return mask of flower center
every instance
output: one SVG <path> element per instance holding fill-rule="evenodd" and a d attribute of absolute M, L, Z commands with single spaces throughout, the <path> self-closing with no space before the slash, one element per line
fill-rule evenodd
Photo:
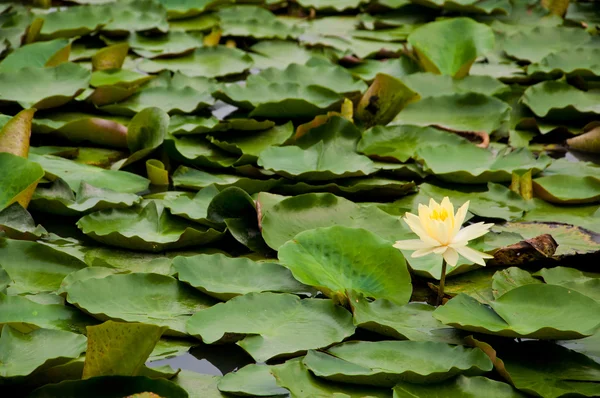
<path fill-rule="evenodd" d="M 446 209 L 442 208 L 438 210 L 437 209 L 432 211 L 430 215 L 430 219 L 435 220 L 442 221 L 442 222 L 446 220 L 449 216 L 449 215 Z"/>

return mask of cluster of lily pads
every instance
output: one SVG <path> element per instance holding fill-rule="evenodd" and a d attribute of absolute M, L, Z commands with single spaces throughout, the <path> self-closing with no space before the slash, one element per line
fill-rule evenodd
<path fill-rule="evenodd" d="M 589 161 L 599 151 L 600 7 L 594 2 L 573 2 L 564 16 L 528 0 L 298 0 L 294 1 L 174 0 L 38 0 L 0 3 L 0 391 L 12 397 L 314 397 L 600 397 L 600 275 L 596 268 L 600 242 L 600 167 Z M 468 220 L 494 222 L 491 232 L 473 241 L 472 247 L 495 256 L 483 267 L 463 258 L 447 274 L 444 305 L 433 307 L 442 270 L 442 256 L 413 257 L 393 247 L 394 241 L 415 238 L 400 216 L 431 200 L 447 197 L 457 206 L 470 201 Z M 234 344 L 244 366 L 220 377 L 155 365 L 200 345 L 229 355 Z"/>

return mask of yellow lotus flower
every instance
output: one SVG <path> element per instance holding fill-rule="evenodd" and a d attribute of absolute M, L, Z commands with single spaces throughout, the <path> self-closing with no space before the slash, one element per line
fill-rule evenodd
<path fill-rule="evenodd" d="M 462 224 L 466 216 L 469 204 L 469 200 L 454 213 L 454 208 L 448 197 L 444 197 L 440 205 L 431 198 L 428 206 L 420 204 L 418 208 L 418 216 L 407 212 L 404 219 L 410 228 L 421 239 L 397 241 L 393 246 L 402 250 L 415 250 L 411 257 L 415 258 L 424 256 L 433 253 L 442 255 L 449 266 L 456 266 L 459 254 L 478 265 L 485 265 L 485 260 L 494 257 L 467 247 L 469 241 L 485 235 L 493 225 L 480 222 L 461 229 Z"/>

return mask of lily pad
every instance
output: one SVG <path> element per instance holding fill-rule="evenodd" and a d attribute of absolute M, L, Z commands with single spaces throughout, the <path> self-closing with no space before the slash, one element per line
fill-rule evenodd
<path fill-rule="evenodd" d="M 86 340 L 85 336 L 61 330 L 39 329 L 26 334 L 18 332 L 9 326 L 3 326 L 0 338 L 0 379 L 4 379 L 28 375 L 42 367 L 49 367 L 61 364 L 78 357 L 85 350 Z"/>
<path fill-rule="evenodd" d="M 199 190 L 213 184 L 221 190 L 230 186 L 234 186 L 243 189 L 250 194 L 266 191 L 279 184 L 279 180 L 274 179 L 260 180 L 232 174 L 209 173 L 204 171 L 198 170 L 184 166 L 180 166 L 173 174 L 172 179 L 175 187 L 187 189 Z"/>
<path fill-rule="evenodd" d="M 493 49 L 495 42 L 492 29 L 469 18 L 461 17 L 438 21 L 427 24 L 418 28 L 410 34 L 407 40 L 416 50 L 420 62 L 424 69 L 434 73 L 448 75 L 455 77 L 463 77 L 467 75 L 472 64 L 478 56 L 484 55 Z"/>
<path fill-rule="evenodd" d="M 349 300 L 348 293 L 354 291 L 375 299 L 386 299 L 398 305 L 407 304 L 413 291 L 404 256 L 387 241 L 364 229 L 354 229 L 341 226 L 333 227 L 304 231 L 279 248 L 278 256 L 282 264 L 293 272 L 294 278 L 307 285 L 314 286 L 336 302 L 347 304 Z"/>
<path fill-rule="evenodd" d="M 521 101 L 526 105 L 538 116 L 542 117 L 551 116 L 560 112 L 571 112 L 578 116 L 589 115 L 596 115 L 600 114 L 600 108 L 598 104 L 600 100 L 600 90 L 593 90 L 583 91 L 576 88 L 563 81 L 548 81 L 537 84 L 526 89 Z"/>
<path fill-rule="evenodd" d="M 87 34 L 95 31 L 110 21 L 112 17 L 109 7 L 97 7 L 89 5 L 82 5 L 84 6 L 70 7 L 65 10 L 58 12 L 57 11 L 49 13 L 44 16 L 44 22 L 40 33 L 43 38 L 68 38 Z"/>
<path fill-rule="evenodd" d="M 4 209 L 13 203 L 18 201 L 21 194 L 26 191 L 35 189 L 36 184 L 44 176 L 44 171 L 40 165 L 19 156 L 14 155 L 11 153 L 0 152 L 0 168 L 6 172 L 0 173 L 0 186 L 2 186 L 2 190 L 0 190 L 0 210 Z"/>
<path fill-rule="evenodd" d="M 224 35 L 229 36 L 251 37 L 259 39 L 285 39 L 298 37 L 303 31 L 300 27 L 282 22 L 273 14 L 264 8 L 247 5 L 240 5 L 221 8 L 217 13 L 220 20 L 220 27 Z"/>
<path fill-rule="evenodd" d="M 462 344 L 462 334 L 454 328 L 447 327 L 432 316 L 435 307 L 426 304 L 413 302 L 400 306 L 386 299 L 380 299 L 370 302 L 362 295 L 353 294 L 350 298 L 350 304 L 353 312 L 354 322 L 358 327 L 401 340 L 442 342 L 452 344 Z"/>
<path fill-rule="evenodd" d="M 7 273 L 14 284 L 13 288 L 19 293 L 27 293 L 50 292 L 57 290 L 65 276 L 73 272 L 86 267 L 87 265 L 75 257 L 46 245 L 34 242 L 5 239 L 0 239 L 0 265 Z"/>
<path fill-rule="evenodd" d="M 252 396 L 263 396 L 267 397 L 280 396 L 287 396 L 290 392 L 286 389 L 278 386 L 275 378 L 270 371 L 271 367 L 262 365 L 250 364 L 232 373 L 227 374 L 219 381 L 218 386 L 219 390 L 226 393 L 231 393 L 235 395 Z"/>
<path fill-rule="evenodd" d="M 173 261 L 173 266 L 178 275 L 178 279 L 191 285 L 202 292 L 221 300 L 225 301 L 237 296 L 254 292 L 309 293 L 315 293 L 311 288 L 298 282 L 286 268 L 274 262 L 256 262 L 246 258 L 234 258 L 219 254 L 201 254 L 196 256 L 186 257 L 176 257 Z"/>
<path fill-rule="evenodd" d="M 46 172 L 61 178 L 70 186 L 72 190 L 78 191 L 83 180 L 97 188 L 102 188 L 124 193 L 134 193 L 141 192 L 147 189 L 149 184 L 148 180 L 135 174 L 121 171 L 111 170 L 107 170 L 97 167 L 78 163 L 52 155 L 36 155 L 32 153 L 28 156 L 31 161 L 38 163 L 43 167 Z"/>
<path fill-rule="evenodd" d="M 39 328 L 62 330 L 81 334 L 85 332 L 87 326 L 95 324 L 97 321 L 78 310 L 61 304 L 42 304 L 34 302 L 23 296 L 8 296 L 0 293 L 0 324 L 9 326 L 15 330 L 24 333 L 28 333 Z"/>
<path fill-rule="evenodd" d="M 561 51 L 552 53 L 546 56 L 537 63 L 530 65 L 527 69 L 527 74 L 535 77 L 558 76 L 565 74 L 570 77 L 579 76 L 585 78 L 600 76 L 600 65 L 597 60 L 600 55 L 600 49 L 596 49 L 583 47 L 570 47 Z"/>
<path fill-rule="evenodd" d="M 16 102 L 24 108 L 48 109 L 58 107 L 65 104 L 74 98 L 87 87 L 90 79 L 90 71 L 74 63 L 66 62 L 54 67 L 45 68 L 25 67 L 15 71 L 8 71 L 0 72 L 0 100 Z"/>
<path fill-rule="evenodd" d="M 358 398 L 370 397 L 377 398 L 391 398 L 391 393 L 390 389 L 365 386 L 355 386 L 342 383 L 335 383 L 326 381 L 319 377 L 315 377 L 306 367 L 303 363 L 302 358 L 289 360 L 281 365 L 271 367 L 271 371 L 277 380 L 277 384 L 289 390 L 295 398 L 331 397 Z"/>
<path fill-rule="evenodd" d="M 451 182 L 473 184 L 489 182 L 509 182 L 512 178 L 512 173 L 521 174 L 530 169 L 534 175 L 538 173 L 550 164 L 550 158 L 543 154 L 536 158 L 527 148 L 521 148 L 509 153 L 498 153 L 494 155 L 491 151 L 481 148 L 469 143 L 454 145 L 427 146 L 418 150 L 418 158 L 424 162 L 424 171 L 435 175 L 440 179 Z"/>
<path fill-rule="evenodd" d="M 544 339 L 574 339 L 592 335 L 600 324 L 600 304 L 588 297 L 561 286 L 541 284 L 527 284 L 511 290 L 490 303 L 489 307 L 464 294 L 460 294 L 434 312 L 434 317 L 448 325 L 466 330 L 509 337 Z"/>
<path fill-rule="evenodd" d="M 554 268 L 545 268 L 539 271 L 539 275 L 541 275 L 546 283 L 559 285 L 574 290 L 594 299 L 600 302 L 600 291 L 598 287 L 600 284 L 600 279 L 598 274 L 593 274 L 585 273 L 576 269 L 558 266 Z"/>
<path fill-rule="evenodd" d="M 520 32 L 510 36 L 503 42 L 503 49 L 509 56 L 534 63 L 539 62 L 548 55 L 554 53 L 558 53 L 568 49 L 575 48 L 589 41 L 591 37 L 585 30 L 579 28 L 559 27 L 550 27 L 538 26 L 528 31 Z"/>
<path fill-rule="evenodd" d="M 25 67 L 37 67 L 41 68 L 47 66 L 55 66 L 68 60 L 70 49 L 70 42 L 65 39 L 50 40 L 52 41 L 32 43 L 21 47 L 17 49 L 0 62 L 0 72 L 14 72 Z"/>
<path fill-rule="evenodd" d="M 143 199 L 136 194 L 116 192 L 108 189 L 97 188 L 83 181 L 74 195 L 68 184 L 61 179 L 57 179 L 49 186 L 39 185 L 34 193 L 30 204 L 31 208 L 39 211 L 68 216 L 75 216 L 104 209 L 115 208 L 126 208 L 138 203 Z"/>
<path fill-rule="evenodd" d="M 317 376 L 331 381 L 387 387 L 391 387 L 402 381 L 414 383 L 427 383 L 444 381 L 459 374 L 474 376 L 482 374 L 491 370 L 493 366 L 486 354 L 478 348 L 474 349 L 434 342 L 396 341 L 381 341 L 377 342 L 351 341 L 330 348 L 323 352 L 310 350 L 303 361 L 304 365 Z"/>
<path fill-rule="evenodd" d="M 402 221 L 373 206 L 361 206 L 350 201 L 328 193 L 320 194 L 314 194 L 300 195 L 283 200 L 264 213 L 261 222 L 262 234 L 266 242 L 271 248 L 278 250 L 283 244 L 292 239 L 299 233 L 307 230 L 336 225 L 354 228 L 363 228 L 391 242 L 406 237 L 410 234 Z"/>
<path fill-rule="evenodd" d="M 23 240 L 30 240 L 34 241 L 45 235 L 48 233 L 43 226 L 34 224 L 35 222 L 30 213 L 26 210 L 18 203 L 14 203 L 0 212 L 0 228 L 6 236 L 12 239 Z"/>
<path fill-rule="evenodd" d="M 83 233 L 100 242 L 114 246 L 154 252 L 166 250 L 206 244 L 216 240 L 222 236 L 222 232 L 195 224 L 191 224 L 170 215 L 169 212 L 152 201 L 127 209 L 112 209 L 95 212 L 81 218 L 77 224 Z"/>
<path fill-rule="evenodd" d="M 495 96 L 506 92 L 510 89 L 504 84 L 490 76 L 466 76 L 459 79 L 444 75 L 438 75 L 431 73 L 413 73 L 400 78 L 401 81 L 412 90 L 418 93 L 422 98 L 426 97 L 447 95 L 465 93 L 478 93 L 490 96 Z"/>
<path fill-rule="evenodd" d="M 241 73 L 248 69 L 252 66 L 252 58 L 246 53 L 238 49 L 221 46 L 215 47 L 206 47 L 198 48 L 191 54 L 180 57 L 163 59 L 145 60 L 139 64 L 139 68 L 145 72 L 156 73 L 165 70 L 177 71 L 193 77 L 198 76 L 210 77 L 209 78 Z"/>
<path fill-rule="evenodd" d="M 269 147 L 260 153 L 258 164 L 266 169 L 270 169 L 286 177 L 293 177 L 306 180 L 328 180 L 333 178 L 357 176 L 362 176 L 374 173 L 376 169 L 372 161 L 365 156 L 356 153 L 356 145 L 361 133 L 353 123 L 342 117 L 334 116 L 325 124 L 311 130 L 297 140 L 295 146 Z"/>
<path fill-rule="evenodd" d="M 196 313 L 187 324 L 187 329 L 190 334 L 200 337 L 207 344 L 233 339 L 257 361 L 265 361 L 276 356 L 295 354 L 314 348 L 321 348 L 343 340 L 354 333 L 351 316 L 344 308 L 335 305 L 331 300 L 315 299 L 307 299 L 301 300 L 296 296 L 288 294 L 264 293 L 250 293 L 232 299 L 225 303 L 218 304 L 211 308 Z"/>
<path fill-rule="evenodd" d="M 178 281 L 170 276 L 148 273 L 132 273 L 111 275 L 100 279 L 91 279 L 81 280 L 68 285 L 66 289 L 68 302 L 84 310 L 98 319 L 105 321 L 109 319 L 127 322 L 138 322 L 167 327 L 166 335 L 181 336 L 185 334 L 185 324 L 192 314 L 209 307 L 215 303 L 213 299 Z"/>
<path fill-rule="evenodd" d="M 489 134 L 502 128 L 505 123 L 509 121 L 510 107 L 506 103 L 496 98 L 477 93 L 444 95 L 424 98 L 419 101 L 408 104 L 396 117 L 391 123 L 392 125 L 403 124 L 422 126 L 435 126 L 454 131 L 485 132 Z"/>
<path fill-rule="evenodd" d="M 150 36 L 138 33 L 130 35 L 127 41 L 132 51 L 144 58 L 154 58 L 172 56 L 180 56 L 202 46 L 202 36 L 181 31 L 172 31 L 162 35 L 154 35 Z M 109 40 L 105 39 L 109 43 L 114 45 L 118 41 Z"/>
<path fill-rule="evenodd" d="M 454 379 L 441 383 L 427 385 L 406 383 L 402 382 L 393 387 L 394 393 L 394 398 L 399 398 L 407 396 L 418 398 L 433 398 L 443 394 L 449 397 L 476 397 L 483 396 L 491 398 L 524 398 L 525 396 L 512 388 L 509 384 L 496 381 L 481 376 L 469 377 L 461 375 Z"/>

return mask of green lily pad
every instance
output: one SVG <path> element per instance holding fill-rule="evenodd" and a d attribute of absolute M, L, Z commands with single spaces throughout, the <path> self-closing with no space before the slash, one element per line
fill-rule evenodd
<path fill-rule="evenodd" d="M 302 6 L 308 8 L 314 8 L 320 10 L 330 10 L 341 11 L 349 9 L 356 9 L 365 0 L 304 0 L 300 0 L 298 3 Z"/>
<path fill-rule="evenodd" d="M 176 398 L 187 398 L 189 395 L 184 389 L 173 382 L 160 378 L 151 378 L 143 376 L 103 376 L 82 380 L 70 380 L 55 384 L 48 384 L 36 390 L 29 396 L 33 398 L 49 398 L 53 397 L 72 398 L 78 398 L 83 396 L 91 398 L 121 398 L 125 396 L 129 396 L 134 397 L 134 394 L 149 393 L 153 393 L 153 396 Z"/>
<path fill-rule="evenodd" d="M 533 188 L 536 196 L 552 203 L 563 204 L 578 204 L 595 203 L 600 201 L 600 179 L 590 176 L 577 176 L 562 174 L 553 174 L 555 175 L 544 176 L 536 178 L 533 182 Z"/>
<path fill-rule="evenodd" d="M 38 114 L 32 123 L 32 129 L 34 133 L 45 134 L 54 133 L 74 142 L 86 141 L 104 146 L 120 148 L 126 148 L 127 126 L 129 119 L 121 117 L 105 116 L 75 112 L 57 112 Z"/>
<path fill-rule="evenodd" d="M 391 398 L 391 392 L 389 389 L 365 386 L 354 386 L 342 383 L 333 383 L 314 376 L 306 367 L 303 363 L 302 358 L 289 360 L 281 365 L 271 366 L 271 373 L 276 377 L 278 385 L 288 389 L 294 397 L 299 398 L 327 397 L 362 398 L 368 397 L 379 398 Z"/>
<path fill-rule="evenodd" d="M 127 209 L 116 209 L 102 210 L 85 216 L 78 221 L 77 225 L 85 234 L 98 241 L 109 245 L 131 249 L 155 252 L 166 250 L 206 244 L 216 240 L 222 236 L 222 232 L 195 224 L 191 224 L 170 215 L 161 205 L 160 209 L 155 202 L 151 201 L 142 205 Z"/>
<path fill-rule="evenodd" d="M 460 375 L 454 379 L 441 383 L 431 384 L 427 385 L 406 383 L 402 382 L 393 387 L 394 393 L 394 398 L 408 397 L 421 398 L 432 398 L 439 397 L 441 393 L 449 397 L 478 397 L 483 396 L 491 398 L 524 398 L 525 396 L 514 389 L 508 384 L 489 379 L 481 376 L 469 377 Z"/>
<path fill-rule="evenodd" d="M 22 333 L 8 326 L 3 326 L 0 338 L 0 379 L 5 379 L 29 375 L 41 367 L 49 367 L 61 364 L 78 357 L 85 350 L 86 340 L 85 336 L 61 330 L 39 329 L 26 334 Z"/>
<path fill-rule="evenodd" d="M 392 159 L 401 162 L 406 162 L 410 159 L 416 156 L 417 150 L 425 146 L 448 145 L 457 145 L 467 141 L 458 135 L 429 127 L 422 127 L 407 125 L 401 125 L 399 126 L 376 126 L 364 132 L 357 146 L 357 151 L 366 155 L 378 159 Z"/>
<path fill-rule="evenodd" d="M 300 36 L 303 30 L 298 26 L 287 24 L 281 21 L 267 9 L 248 5 L 240 5 L 221 8 L 217 13 L 220 20 L 220 27 L 224 35 L 228 36 L 245 37 L 251 37 L 259 39 L 281 39 L 294 38 Z"/>
<path fill-rule="evenodd" d="M 445 75 L 439 75 L 431 73 L 415 73 L 400 77 L 400 80 L 413 91 L 418 93 L 422 98 L 426 97 L 447 95 L 465 93 L 478 93 L 490 96 L 495 96 L 506 92 L 509 90 L 508 86 L 490 76 L 467 76 L 458 79 Z"/>
<path fill-rule="evenodd" d="M 207 211 L 212 199 L 221 191 L 213 185 L 207 187 L 202 189 L 192 198 L 185 195 L 182 195 L 172 200 L 165 200 L 164 205 L 170 210 L 171 214 L 183 217 L 190 220 L 200 223 L 204 225 L 214 227 L 219 225 L 211 221 L 208 218 Z"/>
<path fill-rule="evenodd" d="M 291 178 L 295 177 L 302 180 L 327 180 L 335 178 L 368 175 L 377 171 L 372 161 L 365 156 L 356 153 L 356 145 L 361 133 L 353 123 L 342 117 L 333 116 L 326 124 L 312 129 L 297 140 L 295 146 L 270 147 L 262 151 L 259 156 L 258 164 L 266 169 L 274 171 L 278 174 Z"/>
<path fill-rule="evenodd" d="M 398 305 L 407 304 L 412 293 L 412 285 L 404 256 L 387 241 L 365 229 L 354 229 L 341 226 L 332 227 L 316 229 L 302 232 L 279 248 L 278 256 L 282 264 L 292 271 L 295 278 L 306 285 L 313 286 L 335 301 L 344 304 L 349 302 L 349 292 L 354 291 L 375 299 L 386 299 Z"/>
<path fill-rule="evenodd" d="M 381 341 L 377 342 L 351 341 L 330 348 L 323 352 L 310 350 L 303 361 L 304 365 L 317 376 L 331 381 L 387 387 L 392 387 L 399 382 L 423 383 L 440 382 L 461 374 L 472 376 L 480 375 L 491 370 L 493 366 L 489 358 L 478 348 L 474 349 L 434 342 L 396 341 Z"/>
<path fill-rule="evenodd" d="M 90 5 L 82 5 L 84 6 L 70 7 L 65 10 L 58 12 L 51 12 L 43 16 L 44 22 L 40 34 L 44 38 L 67 38 L 85 35 L 98 30 L 102 26 L 108 23 L 112 17 L 109 7 L 97 7 Z"/>
<path fill-rule="evenodd" d="M 145 363 L 157 342 L 167 327 L 138 323 L 128 323 L 114 322 L 109 320 L 100 325 L 92 326 L 87 329 L 87 349 L 82 378 L 87 379 L 102 376 L 135 376 L 140 375 Z M 122 355 L 126 351 L 128 355 Z"/>
<path fill-rule="evenodd" d="M 464 294 L 460 294 L 434 312 L 434 317 L 448 325 L 466 330 L 509 337 L 544 339 L 574 339 L 592 335 L 599 325 L 600 304 L 588 297 L 561 286 L 541 284 L 527 284 L 511 290 L 490 303 L 491 308 Z"/>
<path fill-rule="evenodd" d="M 273 81 L 267 83 L 261 81 L 254 84 L 248 84 L 243 87 L 237 84 L 224 87 L 221 92 L 215 93 L 217 97 L 227 102 L 244 109 L 251 110 L 249 116 L 254 117 L 261 117 L 273 119 L 280 118 L 311 118 L 334 108 L 342 102 L 342 96 L 328 89 L 318 86 L 289 82 L 284 83 Z"/>
<path fill-rule="evenodd" d="M 600 217 L 599 206 L 595 205 L 564 206 L 551 204 L 539 199 L 532 199 L 535 206 L 526 213 L 522 220 L 528 222 L 536 221 L 541 222 L 556 222 L 574 225 L 587 229 L 596 233 L 600 233 L 600 230 L 597 218 Z"/>
<path fill-rule="evenodd" d="M 139 64 L 139 68 L 145 72 L 156 73 L 165 70 L 177 71 L 193 77 L 198 76 L 203 76 L 209 78 L 241 73 L 248 69 L 252 66 L 252 60 L 247 53 L 238 49 L 221 46 L 215 47 L 204 47 L 196 49 L 193 53 L 181 57 L 161 59 L 145 60 Z"/>
<path fill-rule="evenodd" d="M 211 143 L 226 151 L 236 155 L 243 156 L 247 161 L 256 162 L 263 150 L 283 144 L 291 137 L 294 131 L 293 124 L 289 122 L 280 126 L 276 126 L 266 130 L 255 132 L 239 131 L 227 131 L 207 136 Z"/>
<path fill-rule="evenodd" d="M 15 202 L 0 212 L 0 229 L 5 233 L 6 237 L 19 240 L 30 240 L 34 241 L 48 234 L 44 227 L 40 225 L 36 225 L 34 220 L 29 212 L 23 208 L 20 204 Z"/>
<path fill-rule="evenodd" d="M 253 59 L 255 68 L 262 69 L 277 67 L 287 66 L 291 64 L 304 64 L 315 55 L 314 51 L 305 48 L 294 42 L 281 40 L 263 40 L 250 47 L 249 55 Z"/>
<path fill-rule="evenodd" d="M 455 77 L 463 77 L 467 75 L 472 64 L 478 56 L 484 55 L 493 49 L 495 42 L 492 29 L 469 18 L 460 17 L 428 23 L 418 28 L 410 34 L 407 40 L 416 50 L 420 62 L 424 69 L 434 73 L 448 75 Z"/>
<path fill-rule="evenodd" d="M 549 27 L 539 26 L 527 31 L 519 32 L 506 38 L 503 44 L 504 51 L 510 56 L 522 60 L 529 61 L 533 63 L 538 62 L 550 54 L 557 53 L 580 46 L 590 40 L 590 35 L 584 30 L 579 28 L 559 27 Z"/>
<path fill-rule="evenodd" d="M 388 214 L 373 206 L 361 206 L 350 201 L 328 193 L 322 194 L 313 193 L 301 195 L 285 199 L 274 206 L 263 214 L 261 222 L 262 234 L 267 244 L 276 251 L 284 244 L 301 232 L 312 229 L 334 225 L 339 225 L 354 228 L 363 228 L 391 242 L 408 237 L 411 233 L 407 229 L 401 220 Z"/>
<path fill-rule="evenodd" d="M 534 77 L 547 77 L 558 76 L 565 74 L 570 77 L 581 76 L 579 77 L 587 78 L 600 76 L 600 64 L 596 61 L 600 55 L 600 49 L 596 49 L 583 47 L 570 47 L 558 52 L 552 53 L 546 56 L 537 63 L 530 65 L 527 69 L 527 74 Z"/>
<path fill-rule="evenodd" d="M 427 97 L 407 105 L 395 118 L 391 123 L 392 125 L 403 124 L 422 126 L 436 126 L 455 131 L 485 132 L 489 134 L 502 128 L 505 123 L 509 121 L 510 108 L 506 103 L 496 98 L 477 93 L 444 95 L 432 97 Z"/>
<path fill-rule="evenodd" d="M 288 294 L 264 293 L 249 293 L 197 313 L 190 319 L 187 325 L 188 333 L 202 338 L 205 343 L 209 344 L 220 341 L 233 339 L 257 361 L 264 361 L 277 356 L 300 353 L 312 348 L 321 348 L 340 341 L 354 333 L 351 316 L 344 308 L 334 305 L 331 300 L 315 299 L 307 299 L 301 300 L 296 296 Z"/>
<path fill-rule="evenodd" d="M 600 365 L 584 355 L 567 349 L 558 345 L 547 342 L 533 341 L 527 341 L 512 345 L 504 349 L 499 349 L 498 356 L 502 359 L 505 370 L 512 384 L 518 389 L 529 395 L 541 396 L 551 398 L 574 396 L 592 397 L 600 394 Z"/>
<path fill-rule="evenodd" d="M 356 66 L 347 69 L 352 73 L 368 82 L 372 82 L 379 73 L 385 74 L 397 78 L 401 78 L 407 75 L 418 72 L 420 70 L 417 64 L 408 57 L 404 56 L 396 59 L 390 59 L 378 61 L 376 60 L 363 60 L 363 62 Z"/>
<path fill-rule="evenodd" d="M 435 307 L 426 304 L 413 302 L 400 306 L 386 299 L 380 299 L 370 302 L 362 295 L 354 295 L 350 296 L 350 304 L 352 309 L 355 326 L 401 340 L 442 342 L 452 344 L 462 344 L 462 335 L 457 329 L 447 327 L 432 316 Z"/>
<path fill-rule="evenodd" d="M 55 66 L 67 60 L 70 48 L 68 39 L 57 39 L 49 41 L 33 43 L 20 47 L 8 55 L 0 64 L 0 72 L 14 72 L 25 67 L 37 67 L 41 68 L 45 66 Z"/>
<path fill-rule="evenodd" d="M 598 274 L 593 274 L 585 273 L 576 269 L 559 266 L 554 268 L 545 268 L 539 271 L 539 273 L 547 284 L 556 284 L 571 289 L 594 299 L 600 302 L 600 291 L 598 288 L 600 285 L 600 279 Z"/>
<path fill-rule="evenodd" d="M 289 392 L 287 389 L 278 386 L 275 378 L 271 373 L 271 367 L 262 365 L 250 364 L 234 372 L 227 374 L 219 381 L 218 386 L 219 390 L 226 393 L 231 393 L 235 395 L 252 396 L 263 396 L 267 397 L 280 396 L 288 396 Z"/>
<path fill-rule="evenodd" d="M 209 173 L 204 171 L 198 170 L 184 166 L 179 166 L 172 176 L 173 183 L 175 187 L 180 188 L 198 190 L 214 184 L 217 189 L 221 190 L 228 187 L 233 186 L 240 188 L 251 194 L 270 190 L 275 186 L 279 184 L 279 180 L 273 179 L 262 180 L 258 179 L 254 179 L 237 175 L 231 174 Z"/>
<path fill-rule="evenodd" d="M 165 8 L 160 3 L 153 0 L 124 0 L 114 4 L 108 4 L 104 6 L 110 9 L 112 16 L 111 21 L 102 27 L 102 31 L 118 34 L 133 31 L 144 31 L 157 30 L 163 32 L 168 32 L 168 24 L 166 19 L 167 13 Z"/>
<path fill-rule="evenodd" d="M 169 134 L 165 141 L 165 148 L 168 154 L 175 159 L 179 160 L 183 163 L 201 167 L 216 168 L 226 168 L 235 165 L 240 157 L 222 150 L 218 147 L 211 144 L 204 137 L 188 136 L 183 136 L 177 137 Z"/>
<path fill-rule="evenodd" d="M 38 163 L 43 167 L 45 171 L 64 180 L 74 191 L 78 191 L 82 182 L 83 181 L 97 188 L 107 189 L 124 193 L 134 193 L 141 192 L 147 189 L 149 184 L 148 180 L 135 174 L 121 171 L 111 170 L 107 170 L 97 167 L 79 163 L 73 161 L 50 155 L 36 155 L 31 153 L 28 158 L 34 162 Z"/>
<path fill-rule="evenodd" d="M 187 115 L 179 115 L 175 114 L 170 118 L 169 133 L 174 135 L 203 134 L 216 130 L 220 124 L 219 120 L 213 116 L 207 117 Z"/>
<path fill-rule="evenodd" d="M 600 114 L 600 108 L 598 104 L 600 100 L 600 90 L 595 89 L 584 91 L 578 89 L 562 81 L 548 81 L 537 84 L 526 89 L 521 101 L 530 108 L 537 116 L 544 117 L 563 112 L 570 112 L 577 116 L 590 115 L 596 115 Z"/>
<path fill-rule="evenodd" d="M 209 307 L 215 303 L 213 299 L 180 282 L 169 276 L 147 273 L 132 273 L 111 275 L 100 279 L 91 279 L 81 280 L 68 285 L 66 289 L 68 302 L 80 308 L 100 320 L 104 321 L 111 319 L 116 321 L 137 322 L 168 327 L 165 335 L 181 336 L 186 333 L 185 324 L 192 314 Z"/>
<path fill-rule="evenodd" d="M 60 304 L 41 304 L 30 300 L 22 296 L 6 296 L 0 292 L 0 325 L 7 325 L 14 329 L 24 333 L 28 333 L 39 328 L 59 330 L 63 330 L 76 333 L 85 333 L 87 326 L 95 324 L 96 320 L 84 314 L 79 310 Z"/>
<path fill-rule="evenodd" d="M 179 73 L 175 73 L 172 78 L 169 73 L 163 73 L 140 90 L 125 100 L 117 103 L 103 106 L 101 109 L 110 113 L 129 116 L 134 115 L 146 108 L 151 107 L 156 107 L 168 113 L 191 113 L 211 105 L 215 102 L 209 93 L 215 88 L 215 82 L 211 79 L 200 77 L 188 77 Z"/>
<path fill-rule="evenodd" d="M 40 243 L 5 239 L 0 239 L 0 265 L 7 273 L 14 284 L 13 288 L 19 293 L 27 293 L 50 292 L 57 290 L 65 276 L 87 266 L 82 261 L 66 253 Z"/>
<path fill-rule="evenodd" d="M 74 63 L 66 62 L 54 67 L 43 68 L 25 67 L 15 71 L 8 71 L 0 72 L 0 100 L 16 102 L 24 108 L 48 109 L 58 107 L 65 104 L 74 98 L 87 87 L 90 79 L 90 71 Z"/>
<path fill-rule="evenodd" d="M 535 278 L 528 272 L 517 267 L 511 267 L 496 272 L 492 278 L 492 292 L 495 299 L 496 299 L 514 288 L 528 284 L 535 284 L 542 283 L 541 281 Z"/>
<path fill-rule="evenodd" d="M 18 200 L 22 192 L 33 189 L 37 183 L 43 176 L 44 172 L 40 165 L 23 158 L 10 153 L 0 152 L 0 169 L 6 171 L 0 174 L 0 185 L 2 188 L 0 191 L 0 210 L 2 210 Z"/>
<path fill-rule="evenodd" d="M 31 208 L 39 211 L 68 216 L 75 216 L 109 208 L 126 208 L 138 203 L 143 199 L 136 194 L 116 192 L 108 189 L 97 188 L 83 181 L 74 195 L 68 184 L 59 178 L 54 181 L 50 186 L 38 185 L 30 203 Z"/>
<path fill-rule="evenodd" d="M 61 283 L 60 288 L 55 292 L 59 295 L 63 295 L 66 296 L 66 290 L 69 285 L 75 282 L 83 280 L 92 279 L 100 279 L 110 275 L 121 273 L 127 273 L 127 270 L 123 270 L 116 268 L 109 268 L 102 266 L 95 265 L 91 261 L 92 265 L 90 267 L 75 271 L 66 276 Z M 148 273 L 152 271 L 151 269 L 147 269 Z"/>
<path fill-rule="evenodd" d="M 435 175 L 441 179 L 450 182 L 472 184 L 491 182 L 509 182 L 512 178 L 512 173 L 521 174 L 528 170 L 532 170 L 532 174 L 537 174 L 550 164 L 550 158 L 543 154 L 536 158 L 527 148 L 521 148 L 509 153 L 499 153 L 495 155 L 490 151 L 468 143 L 458 145 L 426 146 L 418 151 L 419 159 L 424 162 L 424 171 Z"/>
<path fill-rule="evenodd" d="M 225 301 L 237 296 L 254 292 L 306 293 L 315 293 L 311 288 L 298 282 L 286 268 L 274 262 L 256 262 L 246 258 L 234 258 L 219 254 L 201 254 L 196 256 L 186 257 L 176 257 L 173 261 L 173 266 L 178 275 L 178 279 L 191 285 L 202 292 L 221 300 Z"/>
<path fill-rule="evenodd" d="M 150 36 L 138 33 L 130 35 L 126 40 L 133 52 L 144 58 L 153 58 L 171 56 L 180 56 L 195 49 L 203 46 L 201 35 L 190 34 L 182 31 L 171 31 L 162 35 L 154 35 Z M 103 39 L 110 44 L 116 44 L 118 41 L 109 40 Z"/>

